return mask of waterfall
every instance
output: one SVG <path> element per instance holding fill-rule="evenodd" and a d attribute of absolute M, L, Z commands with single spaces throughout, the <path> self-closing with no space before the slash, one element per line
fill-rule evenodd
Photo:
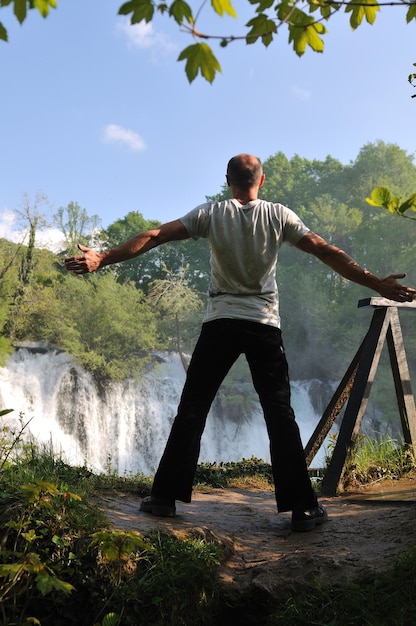
<path fill-rule="evenodd" d="M 120 475 L 142 473 L 147 476 L 153 475 L 167 439 L 185 379 L 185 374 L 179 355 L 170 353 L 156 354 L 152 367 L 138 380 L 111 383 L 100 393 L 90 374 L 84 371 L 70 355 L 58 351 L 41 352 L 19 349 L 9 358 L 6 367 L 0 368 L 0 409 L 13 409 L 13 413 L 3 416 L 3 422 L 12 426 L 21 413 L 23 423 L 29 422 L 27 430 L 32 440 L 45 445 L 73 465 L 85 465 L 98 472 L 112 470 Z M 215 411 L 215 402 L 208 417 L 201 444 L 200 462 L 230 462 L 253 456 L 266 461 L 270 460 L 267 432 L 259 404 L 238 422 L 225 419 L 222 411 Z M 296 414 L 304 446 L 308 440 L 320 417 L 313 405 L 311 389 L 317 381 L 293 381 L 292 386 L 292 404 Z M 312 465 L 318 467 L 323 465 L 325 451 L 322 447 Z"/>

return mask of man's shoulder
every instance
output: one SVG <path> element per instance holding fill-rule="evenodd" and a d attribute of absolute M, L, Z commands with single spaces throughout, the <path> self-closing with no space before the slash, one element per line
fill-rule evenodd
<path fill-rule="evenodd" d="M 276 210 L 281 211 L 289 210 L 287 206 L 286 206 L 282 203 L 261 198 L 261 199 L 258 200 L 263 204 L 261 205 L 266 206 L 272 208 Z"/>

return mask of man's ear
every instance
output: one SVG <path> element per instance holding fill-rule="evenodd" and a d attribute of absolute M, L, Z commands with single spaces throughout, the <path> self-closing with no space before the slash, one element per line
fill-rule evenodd
<path fill-rule="evenodd" d="M 226 173 L 226 181 L 228 186 L 230 187 L 231 186 L 230 184 L 229 177 Z"/>
<path fill-rule="evenodd" d="M 265 179 L 265 174 L 262 174 L 261 179 L 260 177 L 259 188 L 263 186 Z"/>

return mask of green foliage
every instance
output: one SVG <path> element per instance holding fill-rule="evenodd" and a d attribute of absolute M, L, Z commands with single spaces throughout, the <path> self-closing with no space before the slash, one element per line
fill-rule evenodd
<path fill-rule="evenodd" d="M 194 14 L 191 5 L 183 0 L 173 0 L 170 4 L 151 0 L 129 0 L 120 6 L 118 13 L 130 17 L 131 25 L 143 22 L 150 23 L 158 12 L 174 20 L 179 27 L 196 39 L 204 39 L 203 43 L 197 42 L 185 48 L 178 57 L 178 61 L 185 61 L 185 72 L 190 83 L 199 75 L 212 83 L 221 67 L 211 47 L 205 42 L 210 39 L 219 39 L 222 47 L 240 39 L 251 45 L 259 40 L 267 47 L 282 27 L 288 28 L 289 42 L 298 56 L 303 55 L 308 47 L 317 52 L 323 52 L 324 46 L 323 36 L 327 31 L 322 21 L 329 21 L 332 16 L 338 14 L 343 6 L 345 14 L 350 14 L 350 25 L 352 29 L 358 28 L 365 18 L 368 24 L 373 24 L 380 9 L 380 3 L 369 0 L 353 0 L 341 3 L 312 0 L 306 0 L 300 8 L 296 0 L 249 0 L 250 4 L 255 6 L 254 15 L 245 25 L 247 31 L 244 35 L 220 37 L 216 34 L 208 34 L 197 29 L 197 24 L 200 20 L 202 9 L 206 3 L 202 2 Z M 56 8 L 56 0 L 0 0 L 0 7 L 13 6 L 13 12 L 21 24 L 26 18 L 28 10 L 36 8 L 44 18 L 48 15 L 50 8 Z M 231 0 L 211 0 L 211 8 L 219 16 L 227 15 L 236 18 L 237 14 Z M 416 19 L 416 10 L 413 2 L 409 0 L 397 4 L 408 8 L 406 15 L 407 24 Z M 0 39 L 7 41 L 7 31 L 0 22 Z M 319 17 L 313 16 L 319 10 Z"/>
<path fill-rule="evenodd" d="M 75 587 L 69 580 L 73 574 L 78 557 L 75 553 L 75 545 L 85 528 L 85 505 L 77 494 L 69 490 L 64 484 L 58 485 L 39 478 L 28 484 L 20 483 L 17 476 L 16 465 L 4 466 L 0 476 L 2 496 L 0 518 L 2 550 L 0 554 L 0 592 L 2 624 L 25 623 L 38 618 L 34 615 L 51 600 L 42 599 L 52 597 L 59 607 L 61 600 L 74 591 Z"/>
<path fill-rule="evenodd" d="M 365 199 L 368 203 L 373 206 L 385 208 L 391 213 L 393 213 L 403 217 L 416 220 L 416 218 L 410 217 L 404 214 L 406 211 L 411 210 L 416 211 L 416 193 L 411 194 L 403 203 L 401 197 L 395 197 L 388 187 L 381 186 L 372 190 L 370 197 Z"/>
<path fill-rule="evenodd" d="M 205 624 L 204 616 L 209 617 L 216 600 L 217 583 L 216 574 L 220 557 L 220 550 L 218 546 L 196 534 L 194 538 L 179 540 L 174 537 L 154 533 L 146 540 L 152 543 L 152 549 L 137 558 L 137 551 L 129 557 L 129 574 L 121 578 L 117 594 L 112 598 L 112 603 L 123 615 L 123 624 L 134 626 L 138 623 L 147 623 L 156 625 L 185 626 L 190 623 Z"/>
<path fill-rule="evenodd" d="M 112 274 L 108 273 L 101 276 L 95 276 L 80 280 L 72 276 L 67 276 L 65 281 L 59 284 L 59 292 L 60 300 L 65 299 L 66 293 L 70 314 L 66 320 L 74 332 L 68 343 L 65 336 L 60 343 L 63 348 L 74 356 L 100 379 L 122 379 L 136 376 L 140 368 L 140 362 L 156 345 L 156 324 L 152 312 L 145 302 L 144 295 L 131 284 L 119 285 Z"/>
<path fill-rule="evenodd" d="M 209 248 L 206 241 L 190 239 L 161 246 L 138 258 L 87 277 L 75 277 L 64 272 L 60 260 L 48 250 L 31 250 L 31 270 L 20 298 L 14 298 L 21 283 L 22 260 L 27 259 L 28 247 L 2 240 L 0 247 L 0 322 L 3 332 L 0 336 L 0 357 L 7 358 L 13 341 L 46 341 L 50 346 L 69 352 L 100 381 L 128 377 L 140 372 L 150 352 L 155 349 L 178 349 L 178 335 L 183 350 L 192 350 L 200 325 L 203 309 L 189 310 L 188 302 L 198 304 L 201 293 L 207 293 L 209 278 Z M 262 197 L 282 202 L 297 212 L 310 228 L 344 249 L 359 262 L 380 276 L 406 270 L 408 285 L 416 283 L 414 264 L 416 245 L 413 230 L 387 210 L 380 211 L 366 201 L 374 188 L 387 187 L 394 198 L 409 198 L 413 195 L 416 169 L 413 157 L 397 146 L 380 141 L 363 146 L 355 160 L 345 165 L 329 155 L 323 160 L 310 160 L 297 155 L 289 159 L 280 151 L 264 161 L 266 180 L 261 192 Z M 368 295 L 367 291 L 342 279 L 312 257 L 283 245 L 277 272 L 283 333 L 292 379 L 340 379 L 369 326 L 368 311 L 356 308 L 357 300 Z M 247 368 L 231 370 L 217 400 L 225 417 L 237 420 L 252 410 L 256 397 Z M 114 247 L 143 230 L 157 226 L 159 222 L 146 220 L 139 212 L 131 212 L 124 218 L 116 221 L 100 234 L 107 247 Z M 400 313 L 411 372 L 416 366 L 416 337 L 412 331 L 413 313 Z M 163 291 L 167 281 L 177 286 L 164 294 L 165 304 L 155 311 L 155 299 L 147 298 L 152 283 Z M 390 420 L 396 409 L 382 388 L 377 396 L 377 407 L 383 406 L 383 419 Z M 224 187 L 209 200 L 229 198 L 229 187 Z M 173 297 L 179 285 L 183 296 Z M 180 323 L 179 336 L 176 313 Z"/>
<path fill-rule="evenodd" d="M 249 459 L 242 459 L 237 462 L 221 462 L 203 463 L 198 465 L 195 477 L 195 485 L 208 485 L 212 487 L 218 487 L 222 488 L 229 487 L 235 479 L 260 478 L 267 484 L 271 485 L 273 482 L 273 477 L 271 465 L 253 456 Z"/>
<path fill-rule="evenodd" d="M 57 8 L 57 0 L 0 0 L 0 8 L 12 5 L 13 13 L 21 25 L 26 18 L 28 10 L 35 9 L 39 12 L 42 17 L 47 17 L 51 8 Z M 8 40 L 7 31 L 4 26 L 0 22 L 0 39 L 6 41 Z"/>
<path fill-rule="evenodd" d="M 216 34 L 211 35 L 197 29 L 197 24 L 200 20 L 201 6 L 194 15 L 191 6 L 182 0 L 175 0 L 170 6 L 164 3 L 158 4 L 149 0 L 132 0 L 122 5 L 119 10 L 120 14 L 129 15 L 132 24 L 142 21 L 150 22 L 157 11 L 174 19 L 181 28 L 197 39 L 204 39 L 203 43 L 196 43 L 184 49 L 178 57 L 179 61 L 186 60 L 185 70 L 189 81 L 193 81 L 199 72 L 210 84 L 221 69 L 220 65 L 210 46 L 205 42 L 209 39 L 220 39 L 220 45 L 224 47 L 241 38 L 251 45 L 259 40 L 268 47 L 283 26 L 289 30 L 289 42 L 298 56 L 302 56 L 308 47 L 317 52 L 323 52 L 324 46 L 323 36 L 327 31 L 322 21 L 328 21 L 335 14 L 340 13 L 341 5 L 336 3 L 319 2 L 308 0 L 300 8 L 294 0 L 250 0 L 250 4 L 255 5 L 254 15 L 245 25 L 247 31 L 245 35 L 239 36 L 232 35 L 220 38 Z M 352 29 L 358 28 L 365 18 L 368 24 L 373 24 L 380 9 L 380 5 L 369 0 L 360 0 L 360 2 L 350 2 L 342 3 L 346 14 L 350 13 L 350 25 Z M 229 0 L 212 0 L 211 6 L 218 15 L 229 15 L 237 18 L 236 11 Z M 408 23 L 416 17 L 412 10 L 412 2 L 403 5 L 409 7 L 406 17 Z M 320 17 L 316 18 L 313 13 L 320 12 Z"/>
<path fill-rule="evenodd" d="M 359 5 L 351 3 L 347 4 L 345 11 L 347 13 L 351 13 L 350 20 L 350 24 L 352 29 L 354 30 L 360 26 L 364 18 L 369 24 L 373 24 L 380 9 L 379 5 L 372 0 L 363 0 Z"/>
<path fill-rule="evenodd" d="M 0 621 L 3 626 L 38 624 L 45 626 L 67 626 L 75 623 L 81 626 L 122 624 L 126 626 L 135 626 L 139 623 L 181 625 L 200 622 L 201 616 L 209 613 L 216 598 L 217 572 L 221 551 L 216 544 L 198 535 L 183 541 L 155 534 L 145 539 L 140 533 L 110 530 L 95 501 L 97 485 L 104 484 L 85 468 L 70 467 L 52 455 L 31 446 L 20 446 L 13 439 L 13 434 L 9 432 L 10 439 L 0 450 Z M 12 459 L 3 450 L 20 449 L 20 456 Z"/>
<path fill-rule="evenodd" d="M 267 17 L 267 15 L 261 13 L 249 21 L 246 26 L 251 27 L 246 36 L 247 44 L 253 44 L 260 38 L 265 46 L 269 45 L 273 38 L 273 34 L 277 33 L 277 28 L 275 22 Z"/>
<path fill-rule="evenodd" d="M 120 283 L 131 280 L 135 282 L 136 286 L 147 293 L 151 282 L 159 279 L 162 280 L 166 278 L 166 272 L 164 268 L 168 268 L 172 274 L 179 274 L 183 266 L 188 266 L 187 278 L 188 286 L 198 291 L 206 292 L 208 285 L 209 250 L 206 241 L 195 241 L 191 239 L 183 241 L 168 243 L 158 247 L 141 256 L 112 267 Z M 160 222 L 152 220 L 146 220 L 140 212 L 132 211 L 123 218 L 116 221 L 103 231 L 102 235 L 107 249 L 118 245 L 134 236 L 139 232 L 160 226 Z"/>
<path fill-rule="evenodd" d="M 196 531 L 185 539 L 154 532 L 146 537 L 136 532 L 110 530 L 97 505 L 97 478 L 85 468 L 70 467 L 55 457 L 29 446 L 21 448 L 21 456 L 3 464 L 0 451 L 0 623 L 5 626 L 40 624 L 44 626 L 103 626 L 149 624 L 161 626 L 215 625 L 221 620 L 218 569 L 223 556 L 222 549 L 210 536 L 209 531 Z M 262 605 L 257 615 L 258 621 L 271 626 L 279 624 L 345 624 L 345 614 L 350 624 L 414 624 L 416 612 L 412 582 L 416 575 L 416 553 L 412 552 L 399 558 L 392 569 L 377 575 L 371 580 L 341 588 L 323 588 L 312 581 L 308 591 L 290 596 L 285 603 Z M 254 457 L 235 463 L 200 466 L 201 483 L 222 486 L 241 476 L 260 476 L 271 480 L 271 466 Z M 250 594 L 246 601 L 252 608 L 254 599 Z M 228 606 L 227 615 L 233 621 L 232 609 Z M 379 603 L 382 597 L 389 597 L 389 603 Z M 16 447 L 11 440 L 8 447 Z"/>
<path fill-rule="evenodd" d="M 24 422 L 24 414 L 19 414 L 19 428 L 17 432 L 4 425 L 0 432 L 0 471 L 17 457 L 23 448 L 23 434 L 31 420 Z M 5 409 L 0 411 L 0 417 L 3 417 L 8 414 L 13 412 L 13 409 Z"/>
<path fill-rule="evenodd" d="M 202 307 L 202 302 L 198 295 L 188 284 L 187 274 L 189 268 L 186 266 L 182 267 L 178 273 L 174 273 L 164 266 L 166 278 L 154 280 L 150 285 L 148 299 L 153 308 L 157 311 L 161 318 L 174 321 L 174 329 L 170 331 L 173 336 L 173 348 L 182 355 L 183 337 L 183 326 L 189 318 L 194 316 L 197 311 L 201 311 Z"/>
<path fill-rule="evenodd" d="M 71 354 L 100 381 L 133 377 L 140 372 L 147 354 L 156 347 L 156 323 L 153 313 L 146 303 L 144 294 L 131 283 L 121 285 L 111 273 L 82 278 L 63 273 L 55 258 L 50 267 L 48 280 L 40 273 L 27 289 L 17 308 L 13 311 L 14 337 L 19 340 L 44 341 Z"/>
<path fill-rule="evenodd" d="M 94 234 L 98 229 L 100 221 L 98 215 L 88 216 L 86 210 L 80 207 L 78 203 L 71 202 L 65 207 L 60 207 L 53 217 L 53 222 L 56 226 L 63 233 L 66 247 L 65 252 L 66 256 L 74 255 L 79 251 L 77 247 L 78 243 L 89 246 L 93 245 Z"/>
<path fill-rule="evenodd" d="M 221 67 L 211 48 L 205 43 L 195 43 L 183 50 L 178 57 L 178 61 L 185 61 L 185 71 L 189 82 L 192 82 L 196 78 L 199 72 L 208 82 L 212 83 L 215 77 L 217 72 L 221 72 Z"/>
<path fill-rule="evenodd" d="M 416 460 L 410 447 L 401 441 L 395 440 L 387 436 L 377 435 L 375 432 L 370 435 L 361 435 L 355 443 L 353 454 L 347 465 L 343 481 L 346 487 L 350 485 L 363 484 L 384 479 L 397 479 L 409 474 L 415 473 L 416 467 Z"/>

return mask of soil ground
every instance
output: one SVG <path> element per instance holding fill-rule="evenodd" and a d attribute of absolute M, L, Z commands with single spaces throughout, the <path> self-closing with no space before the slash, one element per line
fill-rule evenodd
<path fill-rule="evenodd" d="M 310 532 L 296 534 L 290 530 L 290 513 L 277 514 L 273 491 L 266 490 L 216 489 L 196 490 L 191 504 L 177 503 L 177 514 L 175 518 L 160 518 L 139 512 L 140 498 L 122 494 L 100 497 L 98 506 L 105 512 L 110 523 L 115 529 L 139 531 L 143 536 L 156 529 L 182 537 L 199 533 L 208 538 L 212 538 L 224 545 L 226 556 L 220 574 L 225 593 L 231 598 L 247 591 L 250 587 L 270 594 L 276 599 L 283 599 L 290 593 L 315 579 L 325 586 L 343 585 L 373 577 L 375 572 L 387 568 L 399 554 L 416 545 L 416 477 L 373 484 L 358 491 L 319 500 L 329 512 L 329 522 Z"/>

